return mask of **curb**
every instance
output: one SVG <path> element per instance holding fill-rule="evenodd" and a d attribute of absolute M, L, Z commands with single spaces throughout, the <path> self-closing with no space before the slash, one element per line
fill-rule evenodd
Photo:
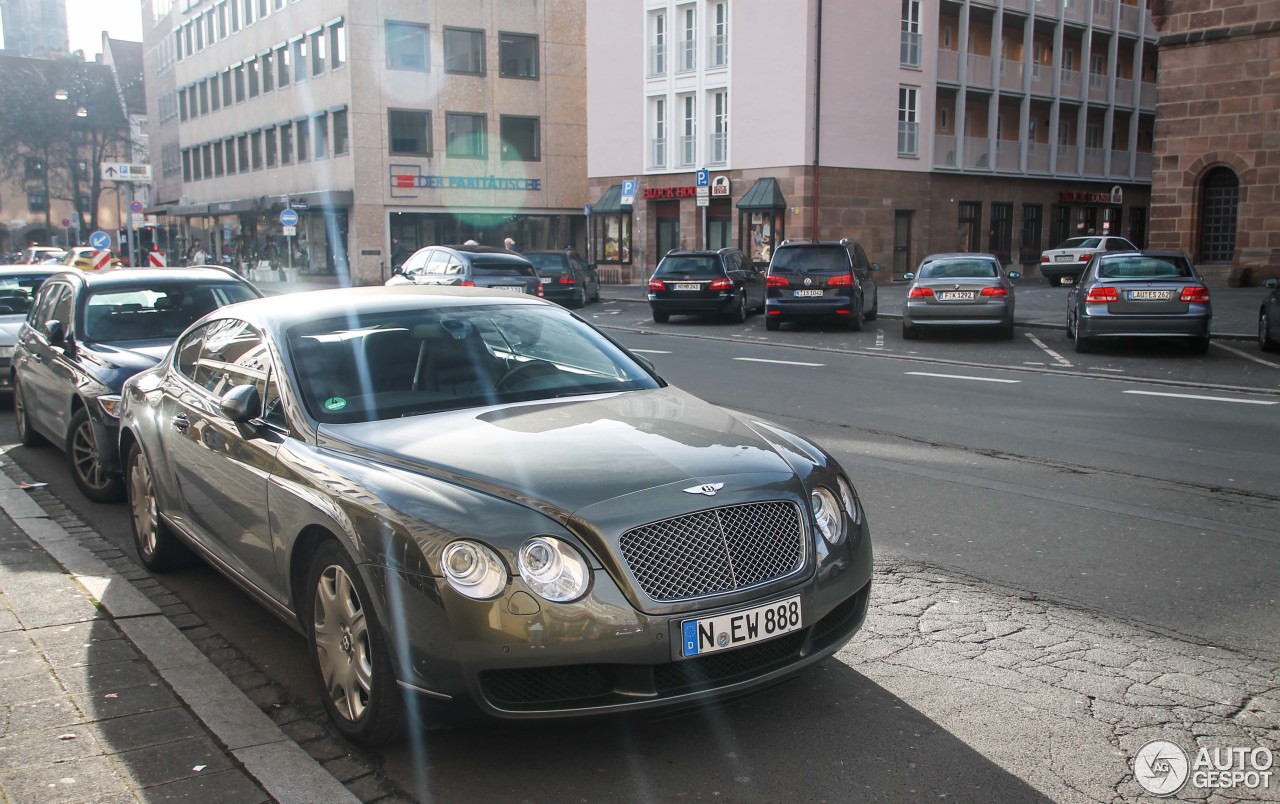
<path fill-rule="evenodd" d="M 168 619 L 164 612 L 132 583 L 81 544 L 79 535 L 67 531 L 6 474 L 0 471 L 0 507 L 26 535 L 90 593 L 126 637 L 192 713 L 276 802 L 304 804 L 317 801 L 354 803 L 360 800 L 276 725 L 247 695 L 239 689 Z"/>

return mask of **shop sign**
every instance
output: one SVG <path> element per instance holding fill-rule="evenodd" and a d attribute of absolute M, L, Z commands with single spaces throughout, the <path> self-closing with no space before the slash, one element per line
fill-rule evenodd
<path fill-rule="evenodd" d="M 643 188 L 643 198 L 647 200 L 678 199 L 683 198 L 696 197 L 697 193 L 697 187 L 691 187 Z"/>
<path fill-rule="evenodd" d="M 717 175 L 712 179 L 711 186 L 711 197 L 729 197 L 731 194 L 731 186 L 729 177 L 722 175 Z"/>
<path fill-rule="evenodd" d="M 409 165 L 392 165 L 390 169 L 391 197 L 415 197 L 421 189 L 460 189 L 514 191 L 542 191 L 541 179 L 525 177 L 511 178 L 495 176 L 453 176 L 422 173 L 421 166 Z"/>
<path fill-rule="evenodd" d="M 1123 203 L 1122 189 L 1117 186 L 1109 192 L 1060 191 L 1060 203 L 1073 204 L 1119 205 Z"/>

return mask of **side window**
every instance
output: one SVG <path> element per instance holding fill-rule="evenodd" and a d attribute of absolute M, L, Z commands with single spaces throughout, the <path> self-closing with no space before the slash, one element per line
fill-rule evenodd
<path fill-rule="evenodd" d="M 445 273 L 452 276 L 457 275 L 464 275 L 466 266 L 461 259 L 455 256 L 450 255 Z"/>
<path fill-rule="evenodd" d="M 449 258 L 449 253 L 442 251 L 433 252 L 428 266 L 425 273 L 433 275 L 440 275 L 445 273 Z"/>
<path fill-rule="evenodd" d="M 74 304 L 74 296 L 71 288 L 64 285 L 58 285 L 54 292 L 47 315 L 39 322 L 41 331 L 44 332 L 46 321 L 55 320 L 62 322 L 64 326 L 64 331 L 70 332 L 74 329 L 72 323 Z"/>
<path fill-rule="evenodd" d="M 854 268 L 860 279 L 866 279 L 869 275 L 869 264 L 864 251 L 861 246 L 855 244 L 852 255 Z"/>
<path fill-rule="evenodd" d="M 51 307 L 53 298 L 62 286 L 55 284 L 46 283 L 39 291 L 28 313 L 27 322 L 34 330 L 44 333 L 44 322 L 48 320 L 47 313 Z"/>
<path fill-rule="evenodd" d="M 424 250 L 416 253 L 409 258 L 404 264 L 402 269 L 404 274 L 409 275 L 415 275 L 423 272 L 432 253 L 431 251 Z"/>
<path fill-rule="evenodd" d="M 246 323 L 235 319 L 224 319 L 212 323 L 208 326 L 195 367 L 195 382 L 215 397 L 220 397 L 236 386 L 247 384 L 256 385 L 263 400 L 267 397 L 267 377 L 269 370 L 269 360 L 266 346 L 260 334 Z"/>
<path fill-rule="evenodd" d="M 196 369 L 205 333 L 210 325 L 206 325 L 191 331 L 176 348 L 175 364 L 178 372 L 194 382 L 196 378 Z"/>

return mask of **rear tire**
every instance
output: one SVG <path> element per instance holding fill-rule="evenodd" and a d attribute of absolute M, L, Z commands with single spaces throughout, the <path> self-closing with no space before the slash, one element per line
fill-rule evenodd
<path fill-rule="evenodd" d="M 747 301 L 744 289 L 737 304 L 730 314 L 730 320 L 735 323 L 741 324 L 746 322 L 748 316 Z"/>
<path fill-rule="evenodd" d="M 1264 352 L 1275 352 L 1280 351 L 1280 343 L 1270 337 L 1269 333 L 1270 321 L 1267 311 L 1264 309 L 1260 311 L 1258 329 L 1258 341 L 1259 349 Z"/>
<path fill-rule="evenodd" d="M 1012 340 L 1015 335 L 1014 323 L 1010 321 L 1001 325 L 999 332 L 999 337 L 1004 340 Z"/>
<path fill-rule="evenodd" d="M 41 446 L 47 443 L 46 439 L 35 431 L 31 424 L 24 396 L 20 384 L 15 375 L 13 379 L 13 404 L 16 421 L 16 427 L 21 445 L 29 448 Z"/>
<path fill-rule="evenodd" d="M 575 294 L 571 301 L 570 306 L 575 309 L 580 309 L 586 305 L 586 292 L 584 287 L 579 282 L 575 289 Z"/>
<path fill-rule="evenodd" d="M 1080 328 L 1077 320 L 1071 330 L 1074 343 L 1074 348 L 1077 353 L 1089 353 L 1093 351 L 1093 344 L 1091 340 L 1080 335 Z"/>
<path fill-rule="evenodd" d="M 775 331 L 779 330 L 781 322 L 777 317 L 766 317 L 765 322 L 766 331 Z"/>
<path fill-rule="evenodd" d="M 847 322 L 847 327 L 849 331 L 856 332 L 861 332 L 864 328 L 864 314 L 862 308 L 862 301 L 860 298 L 856 300 Z"/>
<path fill-rule="evenodd" d="M 904 340 L 917 340 L 920 336 L 919 330 L 917 327 L 910 325 L 904 323 L 902 329 L 902 336 Z"/>
<path fill-rule="evenodd" d="M 1210 346 L 1210 337 L 1202 337 L 1200 338 L 1194 338 L 1189 342 L 1188 347 L 1189 352 L 1194 355 L 1205 355 L 1209 352 Z"/>
<path fill-rule="evenodd" d="M 654 310 L 651 315 L 655 323 L 667 323 L 671 316 L 667 313 Z"/>
<path fill-rule="evenodd" d="M 878 316 L 878 292 L 876 298 L 876 299 L 871 310 L 866 313 L 865 318 L 866 321 L 875 321 Z"/>

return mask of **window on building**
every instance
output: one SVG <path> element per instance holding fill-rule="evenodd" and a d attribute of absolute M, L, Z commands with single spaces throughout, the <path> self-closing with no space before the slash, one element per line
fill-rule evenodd
<path fill-rule="evenodd" d="M 330 57 L 332 69 L 337 69 L 344 66 L 347 60 L 345 22 L 340 20 L 328 27 Z"/>
<path fill-rule="evenodd" d="M 297 161 L 302 162 L 309 160 L 310 131 L 309 119 L 303 118 L 295 121 Z"/>
<path fill-rule="evenodd" d="M 965 252 L 975 252 L 981 250 L 981 215 L 982 203 L 975 201 L 960 201 L 959 206 L 959 226 L 960 240 L 958 251 Z"/>
<path fill-rule="evenodd" d="M 296 84 L 305 80 L 308 76 L 308 46 L 307 39 L 305 37 L 294 40 L 291 44 L 294 73 L 293 78 Z"/>
<path fill-rule="evenodd" d="M 235 92 L 235 99 L 237 103 L 244 101 L 246 97 L 245 92 L 245 66 L 242 64 L 233 67 Z"/>
<path fill-rule="evenodd" d="M 900 62 L 903 66 L 914 67 L 919 67 L 921 63 L 921 11 L 920 0 L 902 0 L 901 38 L 900 47 Z"/>
<path fill-rule="evenodd" d="M 218 112 L 221 106 L 221 88 L 218 75 L 208 79 L 208 85 L 209 105 L 211 112 Z"/>
<path fill-rule="evenodd" d="M 232 106 L 234 102 L 233 93 L 233 78 L 231 70 L 226 70 L 221 73 L 222 97 L 222 106 L 227 107 Z"/>
<path fill-rule="evenodd" d="M 267 168 L 273 168 L 277 166 L 278 162 L 278 143 L 277 130 L 275 126 L 266 128 L 264 133 L 265 161 Z"/>
<path fill-rule="evenodd" d="M 254 0 L 241 0 L 242 21 L 245 27 L 251 25 L 255 20 L 255 15 Z"/>
<path fill-rule="evenodd" d="M 28 180 L 36 180 L 41 179 L 45 176 L 46 170 L 45 162 L 35 157 L 28 156 L 24 158 L 24 178 Z"/>
<path fill-rule="evenodd" d="M 678 72 L 687 72 L 696 69 L 696 38 L 697 34 L 696 17 L 696 8 L 690 5 L 681 12 L 683 30 L 680 45 L 678 68 Z"/>
<path fill-rule="evenodd" d="M 175 56 L 178 61 L 183 60 L 186 56 L 186 52 L 184 48 L 183 37 L 183 33 L 182 29 L 178 29 L 174 33 L 173 39 L 174 43 Z"/>
<path fill-rule="evenodd" d="M 241 16 L 239 0 L 229 0 L 229 6 L 230 28 L 231 33 L 235 33 L 239 31 L 241 27 Z"/>
<path fill-rule="evenodd" d="M 1200 263 L 1231 263 L 1234 258 L 1236 247 L 1240 181 L 1234 171 L 1224 166 L 1210 170 L 1202 182 L 1200 228 Z"/>
<path fill-rule="evenodd" d="M 1061 204 L 1054 204 L 1051 209 L 1050 236 L 1049 241 L 1050 247 L 1056 247 L 1071 235 L 1070 217 L 1071 209 L 1069 205 Z"/>
<path fill-rule="evenodd" d="M 280 165 L 290 165 L 293 161 L 293 123 L 282 123 L 279 128 L 279 139 L 280 161 Z"/>
<path fill-rule="evenodd" d="M 245 64 L 249 98 L 254 98 L 258 96 L 260 92 L 260 69 L 258 59 L 252 59 Z"/>
<path fill-rule="evenodd" d="M 205 27 L 202 23 L 202 19 L 197 19 L 193 21 L 195 45 L 196 51 L 202 51 L 205 47 Z"/>
<path fill-rule="evenodd" d="M 655 98 L 652 103 L 653 123 L 652 129 L 653 135 L 651 146 L 651 167 L 658 169 L 667 168 L 667 135 L 666 102 L 664 98 Z"/>
<path fill-rule="evenodd" d="M 393 155 L 431 156 L 431 117 L 428 111 L 390 109 L 388 115 L 389 153 Z"/>
<path fill-rule="evenodd" d="M 201 115 L 205 115 L 209 113 L 209 88 L 207 80 L 202 80 L 198 85 L 199 106 Z"/>
<path fill-rule="evenodd" d="M 324 73 L 327 65 L 327 38 L 323 29 L 310 34 L 311 63 L 311 76 L 318 76 Z"/>
<path fill-rule="evenodd" d="M 539 77 L 539 62 L 538 53 L 539 41 L 537 35 L 510 33 L 499 33 L 499 48 L 500 76 L 507 77 L 535 79 Z"/>
<path fill-rule="evenodd" d="M 260 68 L 262 90 L 263 94 L 273 91 L 276 72 L 274 62 L 274 55 L 273 51 L 270 50 L 260 55 L 258 60 Z"/>
<path fill-rule="evenodd" d="M 333 154 L 338 155 L 348 154 L 350 148 L 349 141 L 349 117 L 347 109 L 339 109 L 332 112 L 333 140 Z"/>
<path fill-rule="evenodd" d="M 482 114 L 456 113 L 446 113 L 446 152 L 448 156 L 464 158 L 487 158 L 487 116 Z"/>
<path fill-rule="evenodd" d="M 252 168 L 254 171 L 263 169 L 263 141 L 262 130 L 250 132 L 249 138 L 250 144 L 250 157 Z"/>
<path fill-rule="evenodd" d="M 1043 207 L 1039 204 L 1022 204 L 1022 224 L 1019 238 L 1020 250 L 1020 263 L 1027 264 L 1036 263 L 1042 250 L 1042 217 Z"/>
<path fill-rule="evenodd" d="M 313 117 L 314 142 L 313 155 L 315 159 L 321 159 L 329 157 L 329 117 L 328 113 L 321 113 Z"/>
<path fill-rule="evenodd" d="M 685 95 L 677 99 L 681 112 L 681 131 L 678 154 L 680 166 L 691 166 L 695 164 L 697 156 L 696 141 L 697 129 L 696 101 L 693 95 Z"/>
<path fill-rule="evenodd" d="M 265 19 L 270 13 L 268 0 L 257 0 L 256 10 L 258 19 Z"/>
<path fill-rule="evenodd" d="M 32 212 L 44 212 L 48 210 L 48 195 L 42 190 L 30 190 L 27 194 L 28 211 Z"/>
<path fill-rule="evenodd" d="M 444 64 L 446 72 L 483 75 L 485 71 L 484 46 L 485 42 L 484 32 L 480 30 L 453 28 L 444 28 Z"/>
<path fill-rule="evenodd" d="M 991 210 L 991 225 L 988 242 L 988 251 L 993 254 L 1004 264 L 1011 261 L 1012 238 L 1013 204 L 1009 202 L 993 202 Z"/>
<path fill-rule="evenodd" d="M 225 1 L 220 3 L 216 6 L 218 37 L 220 39 L 225 39 L 229 34 L 229 26 L 228 28 L 229 19 L 228 2 Z"/>
<path fill-rule="evenodd" d="M 500 117 L 501 159 L 509 161 L 539 161 L 541 157 L 540 150 L 540 118 L 536 117 L 514 116 L 504 115 Z"/>
<path fill-rule="evenodd" d="M 202 165 L 201 149 L 198 147 L 191 148 L 192 178 L 193 181 L 200 181 L 204 178 L 203 174 Z"/>
<path fill-rule="evenodd" d="M 238 172 L 243 173 L 248 172 L 251 168 L 249 153 L 249 138 L 247 134 L 242 134 L 237 137 L 237 158 Z"/>
<path fill-rule="evenodd" d="M 189 114 L 187 99 L 187 94 L 185 89 L 178 90 L 179 116 L 180 121 L 184 121 L 188 120 Z"/>
<path fill-rule="evenodd" d="M 213 173 L 214 177 L 222 177 L 224 174 L 224 150 L 221 142 L 213 144 L 212 148 L 213 152 Z"/>
<path fill-rule="evenodd" d="M 727 91 L 723 90 L 713 91 L 711 97 L 712 125 L 709 162 L 718 166 L 727 163 L 728 131 L 728 108 Z"/>
<path fill-rule="evenodd" d="M 197 150 L 201 157 L 202 171 L 202 175 L 204 179 L 211 179 L 213 176 L 212 144 L 204 144 Z"/>
<path fill-rule="evenodd" d="M 275 52 L 275 59 L 277 70 L 277 86 L 282 89 L 289 85 L 291 78 L 291 61 L 290 57 L 291 51 L 288 43 L 276 47 Z"/>
<path fill-rule="evenodd" d="M 385 24 L 385 34 L 387 54 L 387 65 L 388 69 L 427 71 L 429 69 L 428 26 L 417 24 L 390 21 Z"/>
<path fill-rule="evenodd" d="M 232 137 L 224 140 L 222 144 L 224 152 L 225 170 L 226 175 L 232 175 L 237 172 L 236 161 L 236 150 L 235 146 L 236 140 Z"/>
<path fill-rule="evenodd" d="M 666 75 L 667 39 L 666 14 L 660 12 L 652 15 L 651 21 L 652 39 L 649 49 L 649 74 L 653 76 Z"/>
<path fill-rule="evenodd" d="M 708 68 L 721 68 L 727 66 L 728 58 L 728 10 L 726 2 L 716 2 L 710 7 L 709 16 L 712 30 L 709 42 L 707 61 Z"/>
<path fill-rule="evenodd" d="M 898 156 L 918 156 L 918 87 L 900 86 L 899 91 L 898 128 Z"/>
<path fill-rule="evenodd" d="M 182 152 L 182 173 L 184 182 L 188 182 L 193 181 L 193 177 L 191 161 L 191 154 L 189 149 L 184 149 Z"/>

